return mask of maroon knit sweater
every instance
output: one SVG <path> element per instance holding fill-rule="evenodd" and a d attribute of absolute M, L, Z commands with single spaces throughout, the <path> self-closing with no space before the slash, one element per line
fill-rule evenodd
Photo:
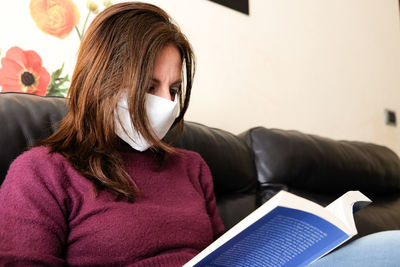
<path fill-rule="evenodd" d="M 142 196 L 133 203 L 125 201 L 116 201 L 115 195 L 102 191 L 94 198 L 92 184 L 72 167 L 62 155 L 55 153 L 49 154 L 47 148 L 37 147 L 21 155 L 14 161 L 0 190 L 0 266 L 7 264 L 25 266 L 40 264 L 51 266 L 60 266 L 64 265 L 83 266 L 180 266 L 197 254 L 222 233 L 224 228 L 217 211 L 211 175 L 207 165 L 197 153 L 181 150 L 179 154 L 167 157 L 161 169 L 152 152 L 121 152 L 125 162 L 126 169 L 141 190 Z"/>

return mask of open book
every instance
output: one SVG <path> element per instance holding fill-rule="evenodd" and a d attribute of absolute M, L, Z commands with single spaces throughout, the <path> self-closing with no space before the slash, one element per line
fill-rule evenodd
<path fill-rule="evenodd" d="M 196 266 L 294 266 L 305 266 L 316 260 L 357 234 L 353 213 L 370 203 L 370 199 L 358 191 L 349 191 L 326 207 L 325 208 L 313 202 L 285 191 L 281 191 L 237 224 L 187 263 L 183 267 Z"/>

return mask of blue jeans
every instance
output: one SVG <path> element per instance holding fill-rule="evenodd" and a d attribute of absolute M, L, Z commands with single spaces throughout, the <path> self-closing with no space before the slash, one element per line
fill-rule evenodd
<path fill-rule="evenodd" d="M 368 235 L 351 242 L 349 244 L 342 247 L 322 258 L 310 265 L 311 267 L 328 266 L 340 267 L 341 266 L 364 266 L 362 267 L 374 266 L 385 267 L 400 266 L 400 231 L 397 230 L 393 231 L 386 231 Z"/>

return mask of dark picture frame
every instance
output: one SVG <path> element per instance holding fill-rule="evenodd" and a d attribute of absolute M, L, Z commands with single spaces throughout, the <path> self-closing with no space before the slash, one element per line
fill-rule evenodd
<path fill-rule="evenodd" d="M 247 15 L 249 15 L 249 0 L 210 0 L 208 1 L 214 2 L 216 3 L 232 9 Z"/>

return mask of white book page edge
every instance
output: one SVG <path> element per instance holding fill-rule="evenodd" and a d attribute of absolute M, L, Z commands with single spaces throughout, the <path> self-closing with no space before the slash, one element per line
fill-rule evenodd
<path fill-rule="evenodd" d="M 357 234 L 357 231 L 354 219 L 353 211 L 353 207 L 357 202 L 361 202 L 361 206 L 364 206 L 372 202 L 371 200 L 359 191 L 349 191 L 343 195 L 339 198 L 333 202 L 324 208 L 329 211 L 346 224 L 349 229 L 351 230 L 353 235 Z"/>

